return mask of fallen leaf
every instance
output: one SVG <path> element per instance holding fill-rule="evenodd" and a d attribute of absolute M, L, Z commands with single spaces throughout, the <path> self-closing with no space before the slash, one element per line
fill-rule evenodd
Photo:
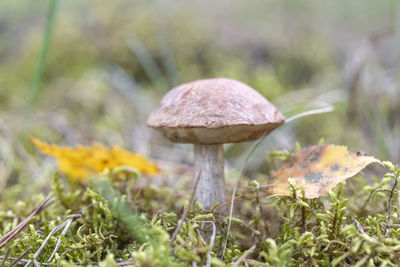
<path fill-rule="evenodd" d="M 76 148 L 68 147 L 63 147 L 52 144 L 51 145 L 43 142 L 36 138 L 31 137 L 31 141 L 44 153 L 52 156 L 57 159 L 58 167 L 61 171 L 68 175 L 71 179 L 76 180 L 84 181 L 95 174 L 104 171 L 104 170 L 121 166 L 128 166 L 137 170 L 145 174 L 152 175 L 159 173 L 159 171 L 156 165 L 149 162 L 146 158 L 139 154 L 128 151 L 116 146 L 110 148 L 98 143 L 93 144 L 93 146 L 77 146 Z"/>
<path fill-rule="evenodd" d="M 348 151 L 347 147 L 343 146 L 329 145 L 323 145 L 321 146 L 315 146 L 307 147 L 298 152 L 276 172 L 262 185 L 266 192 L 271 194 L 290 195 L 289 188 L 288 179 L 293 178 L 297 186 L 301 186 L 304 181 L 305 198 L 317 198 L 327 193 L 338 184 L 355 175 L 371 163 L 375 162 L 380 163 L 378 159 L 370 156 L 366 156 L 358 152 L 354 153 Z"/>

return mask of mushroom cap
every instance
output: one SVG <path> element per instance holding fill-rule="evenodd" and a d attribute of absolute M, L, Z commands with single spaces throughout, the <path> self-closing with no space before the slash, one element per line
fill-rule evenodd
<path fill-rule="evenodd" d="M 252 88 L 241 82 L 232 79 L 224 78 L 216 78 L 212 79 L 205 79 L 183 84 L 170 90 L 162 99 L 157 109 L 151 113 L 147 121 L 147 125 L 160 131 L 169 139 L 174 142 L 182 143 L 205 144 L 214 144 L 231 143 L 254 140 L 257 139 L 264 134 L 268 134 L 276 128 L 285 122 L 285 118 L 274 105 L 269 102 L 260 94 Z"/>

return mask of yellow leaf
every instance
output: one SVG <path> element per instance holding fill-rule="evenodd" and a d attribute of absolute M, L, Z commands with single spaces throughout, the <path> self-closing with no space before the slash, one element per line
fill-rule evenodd
<path fill-rule="evenodd" d="M 144 157 L 139 154 L 128 151 L 116 146 L 110 148 L 98 143 L 93 144 L 93 146 L 77 146 L 76 148 L 66 147 L 62 147 L 52 144 L 50 145 L 39 140 L 37 138 L 31 137 L 31 141 L 44 153 L 52 156 L 57 159 L 59 169 L 73 179 L 83 181 L 97 173 L 104 171 L 104 170 L 121 166 L 128 166 L 148 175 L 153 175 L 159 173 L 157 166 L 151 163 Z"/>
<path fill-rule="evenodd" d="M 362 170 L 369 164 L 375 162 L 380 163 L 380 161 L 374 157 L 366 156 L 359 152 L 355 153 L 349 152 L 346 146 L 326 145 L 316 146 L 307 147 L 298 152 L 276 172 L 262 185 L 268 193 L 284 195 L 289 195 L 289 188 L 288 179 L 293 178 L 297 186 L 301 186 L 304 182 L 305 194 L 305 198 L 316 198 L 327 193 L 338 184 L 348 178 L 353 176 Z"/>

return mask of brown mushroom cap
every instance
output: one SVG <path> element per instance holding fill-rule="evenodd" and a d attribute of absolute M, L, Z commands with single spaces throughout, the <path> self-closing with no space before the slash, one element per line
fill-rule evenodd
<path fill-rule="evenodd" d="M 276 107 L 269 102 L 259 93 L 244 83 L 235 80 L 224 78 L 209 79 L 199 80 L 181 85 L 170 90 L 163 98 L 159 106 L 150 116 L 147 122 L 148 126 L 155 128 L 160 131 L 173 142 L 201 144 L 215 144 L 230 143 L 254 140 L 258 138 L 265 133 L 269 133 L 279 126 L 284 123 L 285 119 Z"/>

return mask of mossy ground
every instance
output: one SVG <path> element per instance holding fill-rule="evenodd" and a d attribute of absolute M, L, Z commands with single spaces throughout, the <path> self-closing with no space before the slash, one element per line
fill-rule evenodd
<path fill-rule="evenodd" d="M 398 213 L 398 185 L 396 181 L 400 178 L 400 169 L 387 162 L 388 171 L 383 178 L 376 178 L 374 185 L 367 185 L 363 174 L 353 178 L 347 185 L 343 183 L 327 196 L 308 200 L 302 197 L 302 189 L 291 186 L 292 197 L 266 196 L 260 191 L 259 182 L 253 181 L 247 186 L 242 181 L 242 198 L 236 202 L 225 253 L 224 247 L 227 230 L 228 218 L 213 212 L 203 212 L 197 205 L 190 209 L 178 234 L 170 245 L 172 235 L 190 198 L 190 189 L 177 192 L 164 186 L 146 185 L 141 184 L 141 179 L 150 179 L 145 177 L 132 177 L 125 180 L 115 179 L 112 172 L 94 177 L 90 185 L 74 189 L 63 178 L 56 176 L 50 194 L 54 202 L 31 220 L 25 229 L 2 249 L 2 257 L 8 249 L 8 264 L 29 250 L 24 259 L 31 260 L 52 230 L 66 222 L 72 222 L 61 238 L 63 228 L 48 239 L 43 249 L 36 259 L 45 264 L 53 252 L 59 239 L 61 242 L 54 258 L 50 261 L 50 265 L 90 265 L 111 266 L 116 265 L 153 266 L 185 266 L 196 265 L 227 266 L 234 264 L 241 266 L 396 266 L 400 263 L 398 255 L 400 248 L 400 225 Z M 25 202 L 7 198 L 7 192 L 2 199 L 0 216 L 1 236 L 11 230 L 44 200 L 45 196 L 41 194 Z M 214 235 L 213 241 L 208 240 Z"/>

